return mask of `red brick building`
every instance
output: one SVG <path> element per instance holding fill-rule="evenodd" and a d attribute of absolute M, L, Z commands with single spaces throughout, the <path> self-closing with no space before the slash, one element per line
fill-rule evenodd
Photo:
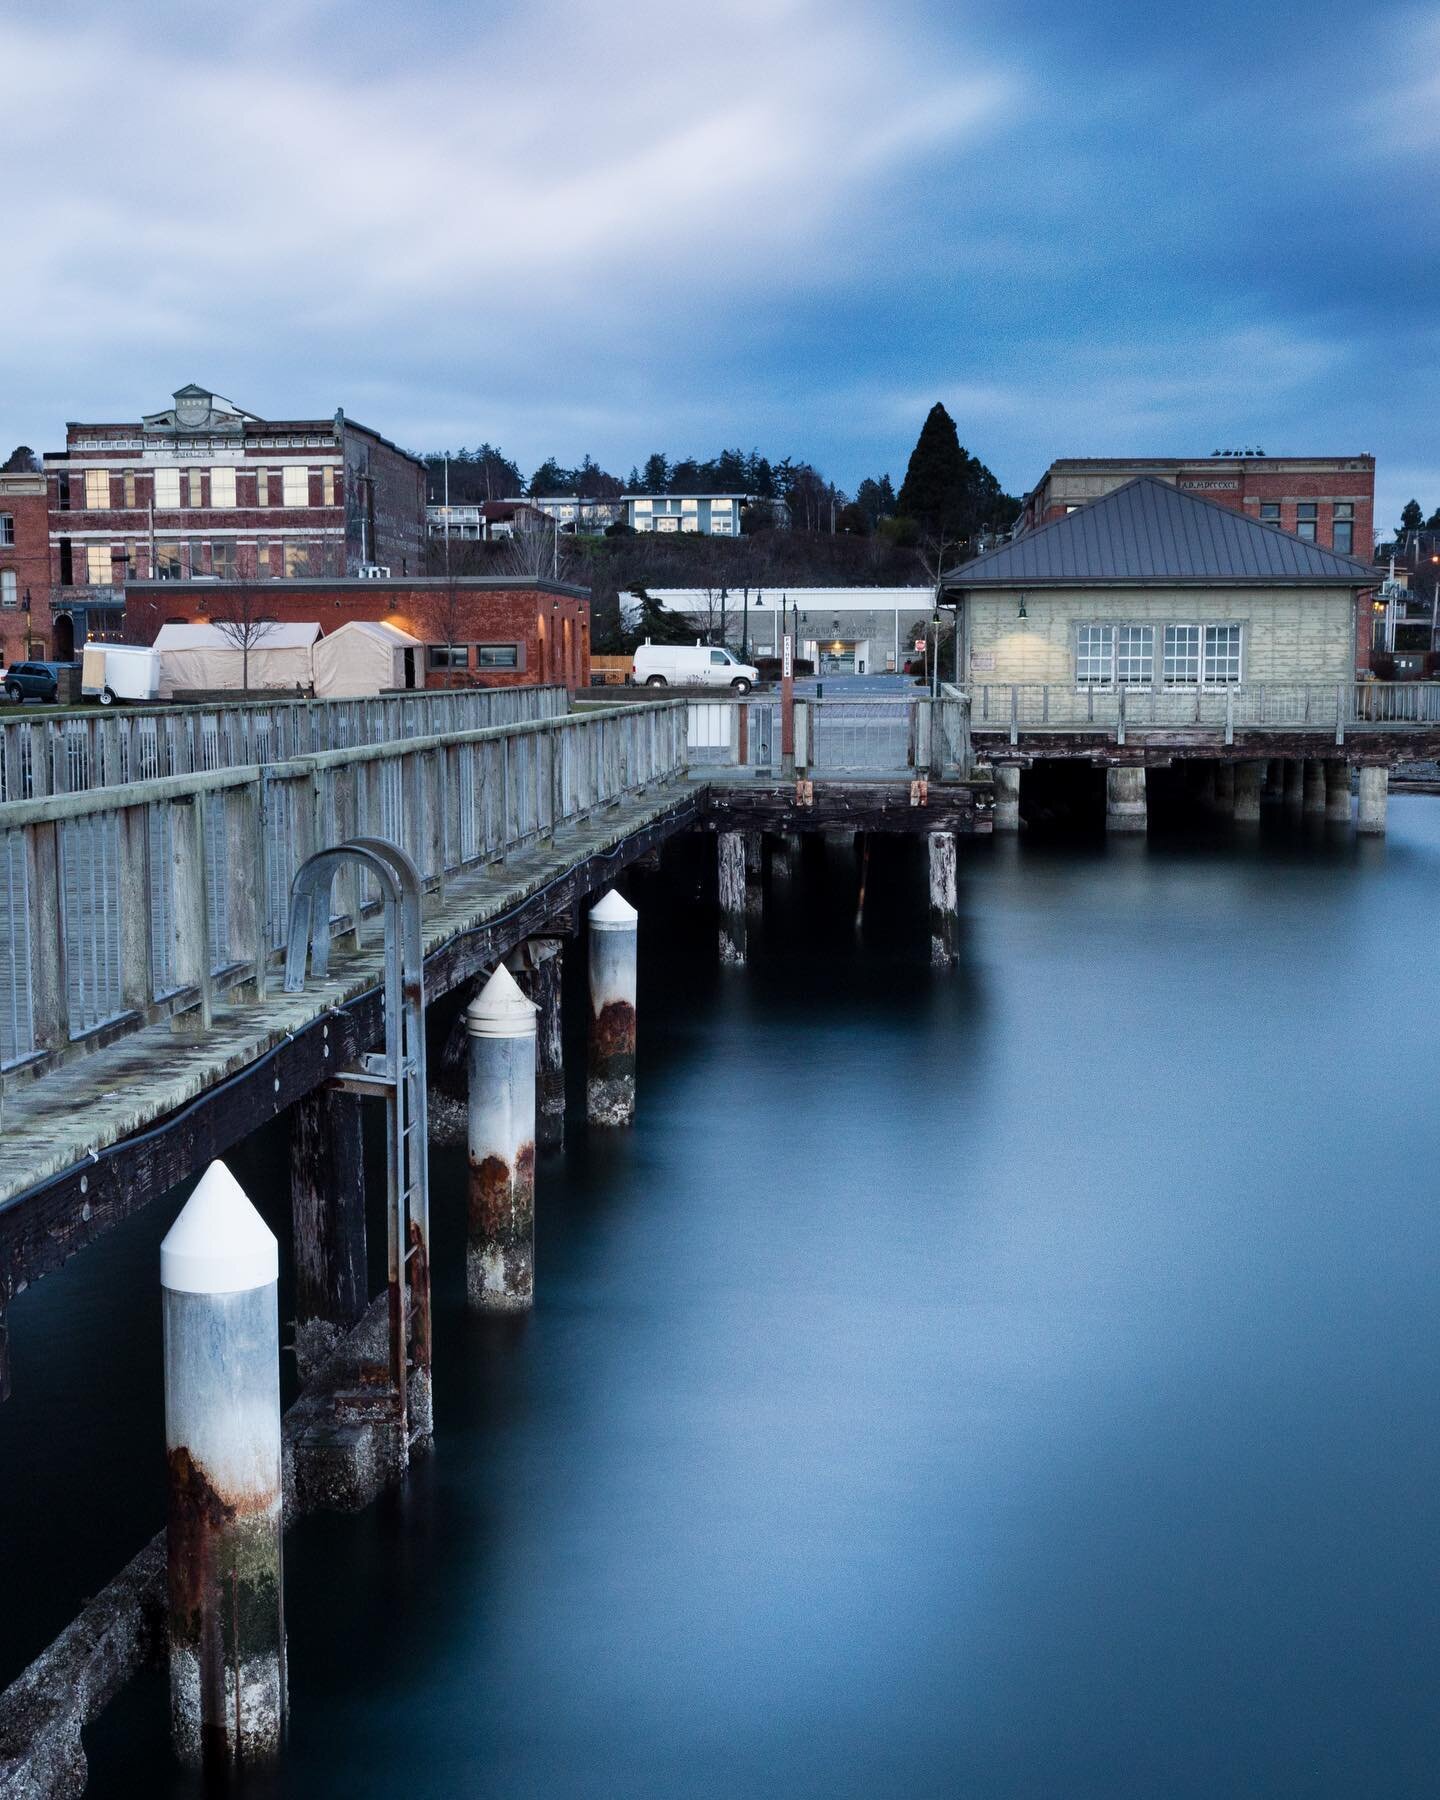
<path fill-rule="evenodd" d="M 50 650 L 48 507 L 45 476 L 38 472 L 0 472 L 0 662 L 49 659 Z"/>
<path fill-rule="evenodd" d="M 74 655 L 87 635 L 118 635 L 124 585 L 130 580 L 205 581 L 342 578 L 376 567 L 401 578 L 422 571 L 425 545 L 425 467 L 418 459 L 338 411 L 327 419 L 265 420 L 196 385 L 177 390 L 171 407 L 135 422 L 67 424 L 66 449 L 43 459 L 49 488 L 49 567 L 56 657 Z"/>
<path fill-rule="evenodd" d="M 1366 454 L 1346 457 L 1290 457 L 1236 454 L 1190 459 L 1140 458 L 1067 458 L 1054 461 L 1034 490 L 1024 498 L 1016 535 L 1064 515 L 1140 476 L 1150 476 L 1293 533 L 1339 553 L 1370 561 L 1374 548 L 1374 457 Z"/>
<path fill-rule="evenodd" d="M 245 619 L 296 623 L 317 621 L 327 633 L 351 618 L 381 620 L 404 630 L 427 644 L 425 685 L 508 685 L 562 683 L 572 691 L 590 681 L 590 611 L 588 589 L 560 583 L 509 578 L 460 578 L 335 580 L 303 579 L 194 584 L 155 580 L 129 581 L 124 591 L 127 640 L 151 643 L 163 624 Z"/>

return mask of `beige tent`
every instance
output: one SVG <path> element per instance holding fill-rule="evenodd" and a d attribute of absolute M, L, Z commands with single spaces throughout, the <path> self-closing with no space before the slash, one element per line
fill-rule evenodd
<path fill-rule="evenodd" d="M 160 653 L 160 699 L 171 699 L 178 691 L 241 690 L 245 685 L 247 653 L 235 643 L 235 634 L 215 625 L 164 624 L 156 636 L 154 648 Z M 320 624 L 267 622 L 251 626 L 252 637 L 248 652 L 248 686 L 252 692 L 267 689 L 308 690 L 313 682 L 312 651 L 321 634 Z"/>
<path fill-rule="evenodd" d="M 314 687 L 317 698 L 338 698 L 373 695 L 385 690 L 424 686 L 424 647 L 421 641 L 382 621 L 351 619 L 316 644 L 313 653 Z"/>

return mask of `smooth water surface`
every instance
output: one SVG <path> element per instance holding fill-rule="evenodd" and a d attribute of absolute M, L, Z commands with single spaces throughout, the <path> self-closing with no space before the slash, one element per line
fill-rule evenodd
<path fill-rule="evenodd" d="M 435 1155 L 438 1444 L 401 1492 L 357 1518 L 311 1518 L 286 1538 L 292 1737 L 278 1789 L 286 1795 L 708 1796 L 1383 1797 L 1436 1793 L 1440 1445 L 1435 950 L 1440 923 L 1440 800 L 1400 798 L 1382 845 L 1271 821 L 1259 846 L 1219 839 L 961 845 L 961 967 L 937 978 L 927 969 L 922 860 L 890 846 L 872 856 L 864 940 L 853 936 L 854 866 L 848 848 L 812 855 L 776 903 L 750 968 L 719 971 L 698 873 L 682 854 L 641 887 L 641 1113 L 634 1131 L 585 1139 L 539 1168 L 538 1306 L 528 1322 L 491 1324 L 464 1314 L 462 1160 Z M 118 1468 L 115 1425 L 64 1394 L 111 1331 L 137 1371 L 116 1402 L 159 1435 L 152 1327 L 93 1299 L 103 1248 L 59 1276 L 41 1326 L 16 1304 L 17 1373 L 50 1393 L 64 1467 L 82 1469 L 96 1431 L 116 1491 L 88 1490 L 89 1532 L 124 1517 L 106 1572 L 157 1522 L 158 1474 Z M 94 1794 L 188 1792 L 168 1764 L 162 1679 L 136 1685 L 93 1735 Z M 50 1481 L 51 1445 L 35 1441 L 29 1536 L 50 1554 L 81 1496 Z M 141 1271 L 162 1223 L 145 1220 L 114 1253 Z M 249 1171 L 268 1198 L 284 1185 L 274 1146 L 254 1150 Z M 25 1517 L 5 1500 L 7 1560 Z"/>

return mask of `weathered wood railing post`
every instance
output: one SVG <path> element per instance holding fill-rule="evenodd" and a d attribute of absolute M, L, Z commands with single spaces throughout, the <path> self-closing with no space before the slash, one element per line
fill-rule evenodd
<path fill-rule="evenodd" d="M 270 1761 L 280 1749 L 286 1703 L 281 1545 L 281 1454 L 277 1291 L 278 1257 L 275 1239 L 223 1163 L 212 1163 L 161 1246 L 168 1490 L 169 1659 L 173 1742 L 181 1760 L 218 1779 L 232 1767 Z"/>
<path fill-rule="evenodd" d="M 589 913 L 589 990 L 590 1004 L 587 1085 L 587 1113 L 592 1125 L 623 1126 L 633 1121 L 635 1106 L 636 1004 L 638 952 L 638 914 L 617 891 L 611 890 Z"/>
<path fill-rule="evenodd" d="M 503 963 L 465 1012 L 469 1053 L 467 1295 L 472 1308 L 487 1311 L 521 1311 L 533 1304 L 536 1083 L 536 1007 L 521 992 Z"/>

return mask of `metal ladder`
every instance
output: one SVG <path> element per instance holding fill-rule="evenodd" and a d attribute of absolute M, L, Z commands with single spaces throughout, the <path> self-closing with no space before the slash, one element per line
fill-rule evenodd
<path fill-rule="evenodd" d="M 334 878 L 343 866 L 358 864 L 380 887 L 384 926 L 384 1050 L 362 1054 L 356 1067 L 337 1072 L 330 1084 L 341 1091 L 385 1101 L 387 1134 L 387 1256 L 390 1332 L 390 1369 L 403 1441 L 409 1446 L 412 1410 L 410 1384 L 418 1375 L 428 1383 L 431 1366 L 427 1089 L 426 1085 L 421 876 L 406 851 L 383 839 L 363 837 L 315 853 L 299 867 L 292 883 L 284 984 L 287 993 L 304 991 L 307 955 L 311 972 L 323 978 L 328 969 L 331 940 L 331 896 Z M 361 882 L 354 883 L 355 917 L 351 924 L 358 938 Z"/>

